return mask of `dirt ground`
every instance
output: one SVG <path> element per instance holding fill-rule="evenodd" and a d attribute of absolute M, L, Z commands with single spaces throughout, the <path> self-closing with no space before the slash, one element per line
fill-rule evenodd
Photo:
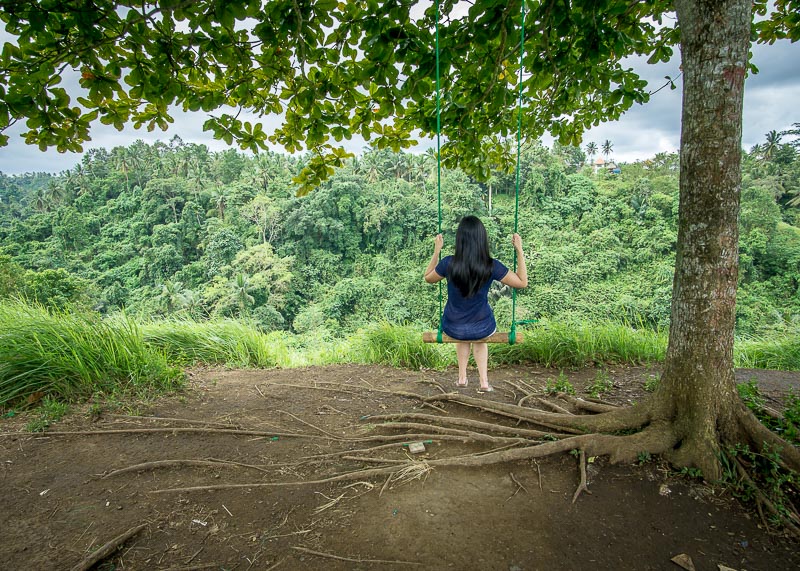
<path fill-rule="evenodd" d="M 22 414 L 0 420 L 0 568 L 12 570 L 70 570 L 102 545 L 130 529 L 144 526 L 94 569 L 157 570 L 197 569 L 256 570 L 371 570 L 432 569 L 522 571 L 547 570 L 679 570 L 671 557 L 688 554 L 698 571 L 717 571 L 721 565 L 740 571 L 800 569 L 799 544 L 762 528 L 759 518 L 722 490 L 678 475 L 656 460 L 639 465 L 612 465 L 602 457 L 588 464 L 588 491 L 571 503 L 579 478 L 578 461 L 571 455 L 479 468 L 435 468 L 419 479 L 390 481 L 383 475 L 336 482 L 308 483 L 344 473 L 390 465 L 410 458 L 406 440 L 355 441 L 362 437 L 409 432 L 379 427 L 366 416 L 399 412 L 413 412 L 492 421 L 510 426 L 514 424 L 450 402 L 438 412 L 397 391 L 429 395 L 454 388 L 455 372 L 407 371 L 380 367 L 347 365 L 293 370 L 192 370 L 190 386 L 181 394 L 147 404 L 108 408 L 93 417 L 88 406 L 72 412 L 40 436 L 23 431 L 31 416 Z M 465 394 L 512 403 L 522 396 L 509 381 L 542 388 L 560 372 L 533 366 L 493 369 L 494 393 L 477 393 L 475 373 Z M 604 399 L 622 404 L 644 398 L 643 385 L 653 369 L 618 366 L 607 371 L 615 386 Z M 774 408 L 791 389 L 800 393 L 800 372 L 738 371 L 740 382 L 756 378 Z M 429 438 L 424 453 L 412 456 L 416 461 L 497 449 L 498 444 Z M 596 369 L 563 372 L 580 393 L 594 380 Z M 111 475 L 112 471 L 147 462 L 184 460 Z M 195 491 L 171 491 L 177 488 L 233 484 L 240 487 Z M 53 435 L 52 431 L 105 431 L 101 434 Z M 110 432 L 116 430 L 166 428 L 159 432 Z M 236 434 L 236 428 L 264 434 Z"/>

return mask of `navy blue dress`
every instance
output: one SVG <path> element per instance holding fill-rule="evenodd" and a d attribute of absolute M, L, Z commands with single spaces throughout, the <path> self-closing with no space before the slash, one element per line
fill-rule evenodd
<path fill-rule="evenodd" d="M 496 321 L 492 310 L 488 303 L 488 292 L 492 281 L 501 281 L 509 271 L 507 267 L 494 258 L 491 277 L 484 283 L 476 294 L 466 299 L 448 277 L 448 272 L 453 256 L 446 256 L 437 265 L 435 270 L 438 275 L 448 278 L 447 283 L 448 299 L 443 312 L 442 321 L 442 331 L 453 338 L 466 341 L 483 339 L 496 331 Z"/>

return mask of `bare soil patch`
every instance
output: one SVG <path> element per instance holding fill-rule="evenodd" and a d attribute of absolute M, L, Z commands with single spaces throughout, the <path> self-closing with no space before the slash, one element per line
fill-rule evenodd
<path fill-rule="evenodd" d="M 346 365 L 292 370 L 196 370 L 187 391 L 136 410 L 137 417 L 120 410 L 91 417 L 86 407 L 50 427 L 49 431 L 103 431 L 164 428 L 161 432 L 126 432 L 61 436 L 23 433 L 26 415 L 2 419 L 0 445 L 0 561 L 3 569 L 47 570 L 72 568 L 106 542 L 140 525 L 144 527 L 93 568 L 134 570 L 201 569 L 353 570 L 438 569 L 515 571 L 608 569 L 655 570 L 680 569 L 669 559 L 685 552 L 699 571 L 717 570 L 720 564 L 739 571 L 800 569 L 798 544 L 762 527 L 759 519 L 721 489 L 688 479 L 653 461 L 640 465 L 611 465 L 601 457 L 588 464 L 588 491 L 571 503 L 579 478 L 577 459 L 570 455 L 475 469 L 433 469 L 421 478 L 404 482 L 378 476 L 348 481 L 267 486 L 263 484 L 317 481 L 348 472 L 409 460 L 409 441 L 356 441 L 352 439 L 403 433 L 379 428 L 368 416 L 404 412 L 455 416 L 516 426 L 450 402 L 439 412 L 397 392 L 431 395 L 454 389 L 455 372 L 405 371 L 382 367 Z M 496 390 L 480 397 L 512 403 L 520 396 L 509 381 L 540 387 L 559 376 L 558 370 L 524 366 L 494 369 L 490 375 Z M 639 367 L 614 367 L 607 371 L 615 386 L 604 398 L 617 404 L 643 399 L 643 384 L 655 370 Z M 736 372 L 740 382 L 756 378 L 773 407 L 779 407 L 790 389 L 800 393 L 800 373 L 749 370 Z M 428 438 L 425 452 L 412 457 L 418 461 L 491 450 L 499 444 Z M 586 392 L 598 372 L 594 369 L 564 372 L 579 394 Z M 168 491 L 176 488 L 240 484 L 237 488 L 199 491 Z M 112 471 L 145 463 L 156 464 L 111 476 Z M 476 377 L 463 392 L 478 396 Z M 386 448 L 358 452 L 379 445 Z"/>

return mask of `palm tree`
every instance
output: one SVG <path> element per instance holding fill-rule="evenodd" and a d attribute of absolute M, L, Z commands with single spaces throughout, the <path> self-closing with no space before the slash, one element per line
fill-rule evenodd
<path fill-rule="evenodd" d="M 611 153 L 613 149 L 613 142 L 612 144 L 610 140 L 607 139 L 603 142 L 602 147 L 602 152 L 606 157 L 607 158 Z"/>
<path fill-rule="evenodd" d="M 782 135 L 775 130 L 772 130 L 765 134 L 766 140 L 765 144 L 761 148 L 762 158 L 767 161 L 771 160 L 774 154 L 779 148 Z"/>
<path fill-rule="evenodd" d="M 65 199 L 65 190 L 62 185 L 54 181 L 49 181 L 46 187 L 44 197 L 48 204 L 48 207 L 57 206 Z"/>
<path fill-rule="evenodd" d="M 224 221 L 225 212 L 225 208 L 227 204 L 227 199 L 225 193 L 220 183 L 216 188 L 211 191 L 211 198 L 214 205 L 217 209 L 221 220 Z"/>
<path fill-rule="evenodd" d="M 126 182 L 126 190 L 130 193 L 129 171 L 130 169 L 128 151 L 125 147 L 118 147 L 112 150 L 112 156 L 113 164 L 116 169 L 124 174 Z"/>
<path fill-rule="evenodd" d="M 67 176 L 67 183 L 75 188 L 74 196 L 81 196 L 89 193 L 91 189 L 88 182 L 87 171 L 85 167 L 81 164 L 77 164 L 72 171 L 68 171 Z"/>
<path fill-rule="evenodd" d="M 34 203 L 34 208 L 39 212 L 44 212 L 48 210 L 48 205 L 46 197 L 43 189 L 39 188 L 36 192 Z"/>
<path fill-rule="evenodd" d="M 254 297 L 249 294 L 250 285 L 248 276 L 242 273 L 238 273 L 234 281 L 230 284 L 233 290 L 232 296 L 231 297 L 235 299 L 240 308 L 241 312 L 244 313 L 249 305 L 253 304 L 255 300 Z"/>
<path fill-rule="evenodd" d="M 196 291 L 188 289 L 183 293 L 182 308 L 192 317 L 197 317 L 202 309 L 201 297 Z"/>
<path fill-rule="evenodd" d="M 586 151 L 590 158 L 590 160 L 593 164 L 593 158 L 597 153 L 598 149 L 597 144 L 593 142 L 589 142 L 586 147 Z"/>
<path fill-rule="evenodd" d="M 183 287 L 183 283 L 179 281 L 174 282 L 168 280 L 162 285 L 161 292 L 158 298 L 161 306 L 165 311 L 166 313 L 170 313 L 183 306 L 185 302 Z"/>

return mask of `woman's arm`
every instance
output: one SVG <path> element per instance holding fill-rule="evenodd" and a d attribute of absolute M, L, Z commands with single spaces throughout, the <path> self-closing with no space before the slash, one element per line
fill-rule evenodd
<path fill-rule="evenodd" d="M 436 283 L 445 278 L 436 273 L 435 269 L 438 262 L 439 254 L 443 246 L 443 238 L 442 234 L 438 234 L 435 238 L 435 245 L 432 257 L 425 271 L 424 276 L 425 281 L 429 283 Z"/>
<path fill-rule="evenodd" d="M 501 281 L 504 284 L 517 289 L 525 288 L 528 284 L 528 278 L 521 237 L 515 233 L 512 237 L 512 243 L 517 253 L 518 263 L 517 272 L 509 271 Z"/>

